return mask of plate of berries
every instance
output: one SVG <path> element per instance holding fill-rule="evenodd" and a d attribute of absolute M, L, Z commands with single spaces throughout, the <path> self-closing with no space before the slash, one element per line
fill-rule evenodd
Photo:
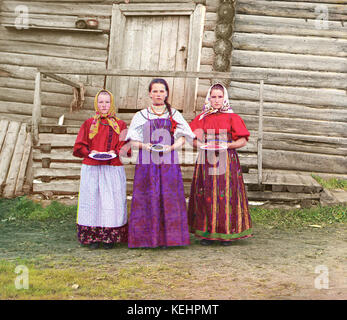
<path fill-rule="evenodd" d="M 110 160 L 117 157 L 117 155 L 113 153 L 103 152 L 99 152 L 97 153 L 93 153 L 89 154 L 89 157 L 96 160 L 100 160 L 104 161 L 106 160 Z"/>

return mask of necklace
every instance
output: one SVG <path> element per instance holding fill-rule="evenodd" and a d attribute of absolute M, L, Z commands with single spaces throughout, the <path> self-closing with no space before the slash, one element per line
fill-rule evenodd
<path fill-rule="evenodd" d="M 156 112 L 153 107 L 153 105 L 149 108 L 151 108 L 152 112 L 158 116 L 162 116 L 166 111 L 166 106 L 164 106 L 164 108 L 162 112 Z"/>

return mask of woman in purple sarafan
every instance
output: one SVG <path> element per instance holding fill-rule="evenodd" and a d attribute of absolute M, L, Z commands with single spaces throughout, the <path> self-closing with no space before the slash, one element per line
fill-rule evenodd
<path fill-rule="evenodd" d="M 171 107 L 168 102 L 169 90 L 167 82 L 162 79 L 153 79 L 149 86 L 149 96 L 153 102 L 151 106 L 136 113 L 131 122 L 126 139 L 130 139 L 132 148 L 139 148 L 139 153 L 135 170 L 133 189 L 133 195 L 129 220 L 128 248 L 147 247 L 152 248 L 156 247 L 183 246 L 190 244 L 186 206 L 183 183 L 177 151 L 184 143 L 186 137 L 192 139 L 196 137 L 179 111 Z"/>

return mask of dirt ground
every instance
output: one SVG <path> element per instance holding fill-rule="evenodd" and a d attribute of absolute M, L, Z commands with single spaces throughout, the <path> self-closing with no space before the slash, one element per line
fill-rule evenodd
<path fill-rule="evenodd" d="M 82 269 L 95 268 L 113 274 L 115 278 L 119 277 L 119 270 L 132 270 L 133 277 L 140 277 L 144 282 L 140 288 L 134 285 L 133 289 L 128 291 L 124 299 L 177 299 L 181 300 L 192 299 L 262 299 L 297 299 L 301 300 L 312 299 L 327 299 L 340 300 L 347 299 L 347 265 L 346 261 L 347 243 L 347 224 L 339 224 L 322 228 L 306 227 L 302 229 L 289 229 L 281 230 L 265 225 L 254 225 L 254 238 L 235 241 L 231 247 L 222 247 L 216 244 L 205 248 L 193 236 L 191 246 L 183 248 L 153 249 L 128 249 L 126 245 L 119 245 L 111 250 L 100 249 L 92 251 L 88 248 L 80 247 L 76 239 L 75 227 L 71 220 L 57 225 L 44 227 L 39 230 L 32 226 L 15 227 L 9 224 L 0 226 L 0 260 L 10 260 L 27 259 L 43 267 L 59 268 L 78 267 Z M 325 283 L 320 279 L 324 276 L 321 265 L 328 273 L 326 278 L 328 287 L 319 289 Z M 105 297 L 93 296 L 88 298 L 100 299 Z M 131 278 L 131 272 L 127 276 Z M 112 295 L 106 297 L 112 299 Z"/>

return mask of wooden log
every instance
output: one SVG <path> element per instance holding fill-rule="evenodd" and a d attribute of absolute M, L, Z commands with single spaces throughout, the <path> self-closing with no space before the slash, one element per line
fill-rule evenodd
<path fill-rule="evenodd" d="M 331 137 L 346 137 L 346 123 L 339 122 L 321 121 L 310 120 L 300 119 L 296 119 L 273 117 L 264 117 L 263 127 L 264 131 L 273 132 L 283 132 L 295 134 L 303 134 L 303 132 L 309 135 L 325 135 Z M 251 130 L 256 130 L 258 127 L 258 117 L 245 115 L 242 115 L 243 120 L 244 120 L 247 127 Z"/>
<path fill-rule="evenodd" d="M 214 56 L 215 56 L 214 52 L 212 48 L 204 47 L 202 47 L 201 52 L 201 64 L 208 65 L 212 65 L 214 60 Z M 215 78 L 217 78 L 216 76 Z"/>
<path fill-rule="evenodd" d="M 347 110 L 342 108 L 341 109 L 325 108 L 321 108 L 318 106 L 307 106 L 298 104 L 294 104 L 273 102 L 264 101 L 264 116 L 269 117 L 292 118 L 329 121 L 338 122 L 347 122 Z M 241 115 L 245 114 L 248 115 L 257 115 L 259 107 L 259 103 L 256 101 L 238 100 L 230 99 L 229 101 L 233 108 L 233 111 Z"/>
<path fill-rule="evenodd" d="M 317 28 L 317 19 L 304 19 L 281 17 L 258 15 L 251 15 L 235 14 L 235 25 L 234 30 L 237 32 L 270 34 L 302 36 L 314 36 L 332 38 L 347 39 L 347 25 L 343 24 L 339 21 L 327 21 L 328 28 Z"/>
<path fill-rule="evenodd" d="M 38 29 L 34 30 L 29 29 L 24 31 L 13 28 L 6 28 L 0 25 L 0 40 L 6 40 L 21 41 L 31 43 L 36 43 L 75 47 L 83 48 L 88 49 L 100 49 L 107 50 L 108 45 L 108 41 L 109 35 L 107 34 L 81 33 L 77 32 L 74 33 L 66 31 L 59 32 L 47 30 L 42 30 Z"/>
<path fill-rule="evenodd" d="M 231 78 L 229 72 L 218 72 L 180 71 L 149 70 L 134 70 L 112 69 L 107 70 L 103 68 L 98 67 L 92 68 L 86 67 L 82 69 L 75 68 L 71 66 L 71 68 L 43 67 L 39 68 L 41 72 L 44 72 L 60 74 L 78 74 L 82 75 L 84 74 L 95 75 L 118 76 L 141 77 L 151 77 L 185 78 L 190 78 L 213 79 L 211 78 L 229 79 Z"/>
<path fill-rule="evenodd" d="M 344 111 L 347 101 L 345 90 L 329 89 L 307 88 L 264 84 L 264 99 L 268 102 L 272 102 L 291 103 L 317 107 L 328 107 L 344 109 Z M 259 101 L 259 84 L 236 82 L 232 81 L 228 90 L 230 98 L 238 100 L 248 100 Z"/>
<path fill-rule="evenodd" d="M 0 64 L 0 67 L 5 70 L 9 72 L 11 78 L 20 79 L 31 80 L 35 79 L 35 76 L 37 72 L 37 68 L 35 67 L 22 66 L 16 65 L 4 64 Z M 89 86 L 93 87 L 94 85 L 88 80 L 88 76 L 86 75 L 75 75 L 72 74 L 68 75 L 62 75 L 65 77 L 73 81 L 85 83 L 85 86 Z M 42 82 L 45 83 L 49 83 L 46 85 L 52 84 L 56 84 L 58 88 L 62 87 L 63 85 L 58 83 L 54 80 L 49 78 L 44 78 Z M 43 90 L 46 91 L 51 91 L 56 92 L 52 88 L 49 90 Z M 58 90 L 59 93 L 59 89 L 56 90 Z"/>
<path fill-rule="evenodd" d="M 325 179 L 335 178 L 340 179 L 346 180 L 347 178 L 347 174 L 331 173 L 319 172 L 317 171 L 301 170 L 300 175 L 313 177 L 311 176 L 313 175 L 317 175 Z M 263 169 L 264 174 L 272 173 L 285 174 L 297 174 L 298 172 L 297 170 L 275 169 Z M 257 174 L 255 169 L 251 169 L 250 168 L 249 173 L 253 174 Z"/>
<path fill-rule="evenodd" d="M 26 177 L 26 173 L 32 148 L 31 136 L 29 132 L 26 135 L 26 141 L 25 139 L 23 154 L 20 166 L 16 183 L 15 192 L 14 191 L 15 196 L 19 196 L 24 194 L 23 190 L 24 182 Z"/>
<path fill-rule="evenodd" d="M 236 5 L 236 11 L 240 14 L 249 14 L 253 15 L 285 17 L 314 19 L 319 18 L 321 12 L 316 12 L 317 3 L 303 3 L 299 2 L 279 1 L 271 1 L 270 5 L 268 1 L 260 0 L 239 0 Z M 324 6 L 327 8 L 329 20 L 338 21 L 343 21 L 347 19 L 347 10 L 345 6 L 336 4 L 330 4 L 326 3 Z"/>
<path fill-rule="evenodd" d="M 248 199 L 253 200 L 264 201 L 268 200 L 277 201 L 298 201 L 306 199 L 319 200 L 320 198 L 320 194 L 318 193 L 314 194 L 306 193 L 297 193 L 285 192 L 281 192 L 263 191 L 265 192 L 257 191 L 248 191 L 247 193 Z"/>
<path fill-rule="evenodd" d="M 347 170 L 346 156 L 325 155 L 309 153 L 297 152 L 279 150 L 275 150 L 263 149 L 263 164 L 264 168 L 269 169 L 282 169 L 287 170 L 308 171 L 312 171 L 330 173 L 345 174 Z"/>
<path fill-rule="evenodd" d="M 126 3 L 126 1 L 124 0 L 95 0 L 92 2 L 104 4 L 122 3 Z M 188 1 L 186 0 L 164 0 L 160 2 L 163 3 L 185 3 Z M 205 4 L 207 0 L 192 0 L 191 2 L 193 3 L 200 4 Z M 55 2 L 56 4 L 56 0 L 37 0 L 34 2 L 48 2 L 46 3 Z M 88 0 L 80 0 L 77 2 L 82 3 L 89 3 L 92 1 Z M 159 1 L 157 0 L 146 0 L 147 3 L 156 3 Z M 132 0 L 132 3 L 143 3 L 143 0 Z M 64 0 L 64 2 L 69 3 L 73 2 L 74 4 L 77 1 L 73 0 Z M 25 2 L 30 2 L 30 0 L 22 0 L 22 2 L 27 3 Z"/>
<path fill-rule="evenodd" d="M 184 3 L 178 6 L 174 4 L 170 4 L 158 3 L 154 4 L 148 3 L 130 3 L 128 4 L 120 4 L 119 7 L 124 15 L 137 15 L 141 14 L 150 15 L 181 15 L 192 14 L 196 6 L 195 4 L 191 3 Z M 200 6 L 201 4 L 196 5 Z"/>
<path fill-rule="evenodd" d="M 24 122 L 28 124 L 30 124 L 32 120 L 32 116 L 20 115 L 16 115 L 9 113 L 2 113 L 4 114 L 0 114 L 0 120 L 5 119 L 12 121 L 15 121 Z M 42 123 L 45 124 L 56 124 L 56 119 L 50 118 L 42 118 Z M 73 121 L 75 120 L 70 120 Z"/>
<path fill-rule="evenodd" d="M 262 168 L 262 155 L 263 135 L 263 97 L 264 83 L 263 79 L 260 83 L 260 89 L 259 96 L 260 94 L 259 111 L 259 116 L 258 134 L 257 145 L 258 149 L 257 150 L 258 180 L 258 184 L 262 184 L 263 179 Z"/>
<path fill-rule="evenodd" d="M 34 169 L 34 177 L 35 179 L 39 179 L 43 177 L 47 177 L 53 179 L 65 178 L 66 179 L 80 179 L 80 173 L 81 169 L 79 168 L 70 168 L 68 167 L 63 169 L 49 168 L 41 168 L 39 167 Z"/>
<path fill-rule="evenodd" d="M 15 78 L 4 78 L 0 77 L 0 87 L 5 88 L 23 89 L 28 90 L 34 90 L 35 84 L 34 80 L 21 79 Z M 65 84 L 49 81 L 43 76 L 43 80 L 42 78 L 41 84 L 42 92 L 46 92 L 57 93 L 68 95 L 72 97 L 72 89 L 70 85 L 68 86 Z M 97 87 L 85 85 L 85 97 L 95 97 L 96 93 L 100 90 L 100 87 Z M 69 82 L 75 83 L 77 86 L 77 81 L 72 81 L 69 79 L 65 79 Z M 82 83 L 79 80 L 78 83 Z"/>
<path fill-rule="evenodd" d="M 74 144 L 76 139 L 77 135 L 65 134 L 58 134 L 40 133 L 39 136 L 39 142 L 43 144 L 50 143 L 53 148 L 56 147 L 73 147 Z"/>
<path fill-rule="evenodd" d="M 82 163 L 83 159 L 75 157 L 72 154 L 72 149 L 70 148 L 60 148 L 58 149 L 52 149 L 50 154 L 43 154 L 38 150 L 40 149 L 34 149 L 33 154 L 33 160 L 35 161 L 39 161 L 41 162 L 43 158 L 51 159 L 50 160 L 50 162 L 71 163 Z"/>
<path fill-rule="evenodd" d="M 269 132 L 264 135 L 263 147 L 266 149 L 278 150 L 293 151 L 313 153 L 332 155 L 340 155 L 347 156 L 347 139 L 345 138 L 334 137 L 318 136 L 283 133 L 279 133 Z"/>
<path fill-rule="evenodd" d="M 1 9 L 2 9 L 2 12 L 14 12 L 18 5 L 24 5 L 28 7 L 30 14 L 47 14 L 49 15 L 53 13 L 56 15 L 66 15 L 87 16 L 104 17 L 111 16 L 111 5 L 99 4 L 92 4 L 88 3 L 81 5 L 77 3 L 68 3 L 70 4 L 62 3 L 47 3 L 43 5 L 36 2 L 18 1 L 3 1 Z"/>
<path fill-rule="evenodd" d="M 71 80 L 65 78 L 51 73 L 43 73 L 43 75 L 44 75 L 51 78 L 56 80 L 57 81 L 70 86 L 75 88 L 80 89 L 81 87 L 81 85 L 71 81 Z"/>
<path fill-rule="evenodd" d="M 38 127 L 41 121 L 41 73 L 39 72 L 36 74 L 35 83 L 34 100 L 32 114 L 32 134 L 33 144 L 36 145 L 39 143 L 39 134 Z"/>
<path fill-rule="evenodd" d="M 30 18 L 29 29 L 31 26 L 36 27 L 43 27 L 47 29 L 54 28 L 76 29 L 75 22 L 80 19 L 78 16 L 52 15 L 54 14 L 34 14 L 30 13 Z M 3 25 L 11 25 L 15 26 L 16 14 L 11 12 L 2 12 L 0 15 L 1 20 Z M 109 31 L 110 29 L 110 18 L 104 18 L 98 17 L 97 19 L 99 23 L 98 30 Z M 91 18 L 95 18 L 92 15 Z M 79 30 L 84 30 L 83 28 Z"/>
<path fill-rule="evenodd" d="M 214 44 L 216 40 L 216 36 L 214 31 L 205 30 L 203 34 L 203 38 L 202 45 L 203 47 L 212 48 L 213 48 Z"/>
<path fill-rule="evenodd" d="M 17 138 L 20 127 L 20 122 L 12 121 L 9 124 L 5 139 L 1 151 L 0 156 L 1 160 L 0 165 L 0 190 L 2 194 L 2 189 L 6 180 L 11 161 Z"/>
<path fill-rule="evenodd" d="M 272 189 L 274 192 L 274 186 L 286 188 L 290 192 L 295 192 L 300 193 L 305 190 L 307 193 L 312 192 L 316 193 L 322 191 L 322 186 L 315 180 L 309 175 L 304 175 L 300 173 L 288 173 L 266 172 L 264 175 L 264 179 L 263 181 L 264 185 L 272 185 Z M 286 187 L 290 187 L 289 189 Z M 294 191 L 299 190 L 301 191 Z"/>
<path fill-rule="evenodd" d="M 30 90 L 10 88 L 0 88 L 0 100 L 5 101 L 16 102 L 28 104 L 33 103 L 34 91 Z M 72 95 L 49 92 L 41 92 L 41 101 L 42 105 L 60 107 L 69 108 L 72 100 Z M 87 110 L 91 110 L 94 104 L 94 97 L 85 97 L 85 101 L 84 105 Z"/>
<path fill-rule="evenodd" d="M 232 51 L 232 64 L 238 66 L 272 68 L 284 69 L 301 70 L 314 71 L 333 72 L 347 72 L 347 67 L 345 62 L 345 58 L 339 57 L 331 57 L 300 54 L 280 53 L 253 51 L 245 51 L 236 49 Z M 210 51 L 208 61 L 204 60 L 205 64 L 209 64 L 212 53 Z M 212 50 L 209 48 L 204 48 L 207 50 Z"/>
<path fill-rule="evenodd" d="M 15 145 L 11 161 L 3 191 L 3 197 L 7 198 L 11 198 L 15 196 L 15 192 L 17 179 L 22 159 L 23 158 L 24 146 L 27 134 L 26 129 L 26 125 L 27 124 L 23 123 L 20 128 Z"/>
<path fill-rule="evenodd" d="M 234 49 L 255 51 L 278 52 L 300 54 L 316 55 L 320 56 L 347 57 L 347 40 L 343 39 L 316 37 L 304 36 L 306 37 L 279 35 L 255 34 L 234 32 L 233 34 L 232 41 Z"/>
<path fill-rule="evenodd" d="M 54 180 L 48 183 L 33 183 L 33 193 L 40 193 L 50 191 L 54 193 L 55 194 L 77 194 L 79 191 L 79 186 L 80 182 L 79 179 L 74 180 L 72 179 L 65 179 L 61 180 Z"/>
<path fill-rule="evenodd" d="M 294 70 L 281 69 L 271 68 L 253 67 L 233 66 L 231 72 L 231 77 L 232 81 L 246 81 L 255 83 L 259 83 L 259 79 L 262 78 L 266 80 L 266 84 L 283 85 L 299 87 L 308 87 L 341 89 L 345 89 L 345 84 L 347 80 L 347 73 L 339 72 L 324 72 L 316 71 Z"/>
<path fill-rule="evenodd" d="M 93 116 L 96 113 L 90 110 L 78 111 L 71 113 L 69 108 L 56 107 L 50 106 L 43 106 L 41 111 L 42 115 L 42 121 L 46 123 L 46 119 L 52 119 L 48 123 L 52 123 L 57 124 L 58 119 L 61 115 L 65 115 L 66 119 L 73 119 L 78 120 L 79 126 L 87 119 Z M 20 115 L 26 115 L 29 122 L 30 119 L 28 117 L 32 115 L 32 108 L 33 108 L 32 104 L 26 104 L 15 102 L 0 101 L 0 114 L 4 115 L 7 114 L 14 116 L 17 116 L 18 119 L 20 119 Z"/>
<path fill-rule="evenodd" d="M 2 146 L 5 139 L 9 123 L 9 120 L 3 119 L 1 120 L 0 121 L 0 151 L 1 153 Z"/>
<path fill-rule="evenodd" d="M 38 60 L 38 55 L 23 54 L 13 53 L 10 55 L 7 53 L 0 52 L 0 60 L 2 64 L 14 65 L 28 67 L 42 67 L 45 69 L 42 71 L 50 72 L 49 68 L 59 69 L 55 66 L 63 65 L 66 71 L 70 70 L 70 72 L 66 72 L 67 74 L 88 74 L 90 75 L 93 74 L 88 71 L 100 69 L 104 70 L 106 66 L 105 62 L 95 61 L 89 61 L 67 58 L 40 56 Z M 57 74 L 61 73 L 65 73 L 65 72 L 53 72 Z"/>
<path fill-rule="evenodd" d="M 50 44 L 44 44 L 32 42 L 5 40 L 0 40 L 0 47 L 2 52 L 34 55 L 43 56 L 50 56 L 54 57 L 69 58 L 90 61 L 91 59 L 94 61 L 106 62 L 107 56 L 107 50 L 103 49 L 82 48 L 74 46 L 66 46 Z"/>

